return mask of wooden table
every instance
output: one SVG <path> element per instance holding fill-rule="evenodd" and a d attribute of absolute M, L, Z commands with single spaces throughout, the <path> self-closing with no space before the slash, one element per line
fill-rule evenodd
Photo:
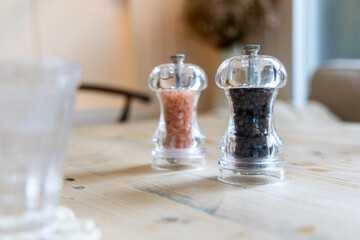
<path fill-rule="evenodd" d="M 360 124 L 344 123 L 323 118 L 315 120 L 308 111 L 308 118 L 303 117 L 306 111 L 298 110 L 289 110 L 277 119 L 277 128 L 286 145 L 284 157 L 287 161 L 287 182 L 273 185 L 253 186 L 233 186 L 217 181 L 217 159 L 222 155 L 218 149 L 218 142 L 226 130 L 227 117 L 220 117 L 213 113 L 199 118 L 200 126 L 207 135 L 208 167 L 202 170 L 174 171 L 155 171 L 150 167 L 152 145 L 151 136 L 157 125 L 157 120 L 137 122 L 130 124 L 75 128 L 69 148 L 69 159 L 65 166 L 65 177 L 75 181 L 64 181 L 62 203 L 74 210 L 78 217 L 93 218 L 103 233 L 103 239 L 217 239 L 222 240 L 245 239 L 360 239 Z"/>

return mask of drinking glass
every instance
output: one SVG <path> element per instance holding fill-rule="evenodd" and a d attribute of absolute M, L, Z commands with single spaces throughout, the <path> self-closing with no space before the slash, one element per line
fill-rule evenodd
<path fill-rule="evenodd" d="M 65 156 L 67 139 L 69 132 L 75 92 L 77 88 L 81 74 L 81 68 L 76 64 L 66 62 L 56 58 L 47 58 L 13 62 L 0 63 L 0 234 L 14 234 L 35 231 L 46 228 L 52 223 L 58 202 L 62 184 L 62 164 Z"/>

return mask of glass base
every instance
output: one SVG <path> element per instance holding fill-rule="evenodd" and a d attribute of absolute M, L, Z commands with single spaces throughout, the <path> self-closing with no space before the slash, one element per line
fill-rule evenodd
<path fill-rule="evenodd" d="M 152 167 L 159 170 L 178 170 L 197 169 L 202 168 L 206 166 L 206 148 L 196 148 L 194 149 L 153 149 L 152 152 L 153 161 L 152 162 Z"/>
<path fill-rule="evenodd" d="M 222 157 L 218 161 L 219 172 L 218 173 L 218 180 L 226 183 L 238 185 L 254 185 L 271 184 L 285 181 L 285 160 L 281 158 L 277 159 L 267 159 L 245 160 L 238 160 L 240 159 Z"/>
<path fill-rule="evenodd" d="M 89 239 L 96 240 L 101 239 L 102 234 L 100 229 L 95 226 L 93 219 L 78 219 L 72 210 L 64 206 L 60 206 L 56 208 L 56 212 L 52 219 L 47 221 L 44 219 L 42 219 L 46 221 L 46 225 L 35 228 L 31 228 L 35 226 L 29 226 L 25 229 L 19 230 L 6 231 L 0 230 L 0 239 L 3 240 L 58 240 L 60 239 L 63 240 L 84 239 L 88 240 Z M 10 219 L 2 219 L 7 221 Z M 15 223 L 12 219 L 11 221 Z"/>
<path fill-rule="evenodd" d="M 50 229 L 53 223 L 55 217 L 55 213 L 53 208 L 48 208 L 50 209 L 45 209 L 41 211 L 31 211 L 27 212 L 22 215 L 18 216 L 6 215 L 0 214 L 0 239 L 4 238 L 5 240 L 7 236 L 27 236 L 20 239 L 34 239 L 32 238 L 28 238 L 29 236 L 38 235 L 43 237 L 50 233 Z M 40 239 L 46 239 L 45 237 Z"/>

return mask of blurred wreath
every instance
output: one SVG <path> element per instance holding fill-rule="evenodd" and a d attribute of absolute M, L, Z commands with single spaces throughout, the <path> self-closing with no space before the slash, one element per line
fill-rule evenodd
<path fill-rule="evenodd" d="M 242 42 L 247 34 L 257 29 L 261 26 L 274 26 L 277 21 L 275 8 L 279 0 L 187 0 L 185 7 L 185 19 L 191 28 L 215 45 L 219 47 L 229 47 L 236 43 Z"/>

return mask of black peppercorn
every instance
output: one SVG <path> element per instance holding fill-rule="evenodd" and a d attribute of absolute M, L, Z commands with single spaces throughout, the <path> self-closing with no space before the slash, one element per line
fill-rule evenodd
<path fill-rule="evenodd" d="M 270 131 L 269 126 L 269 119 L 271 119 L 271 102 L 274 98 L 276 93 L 276 89 L 266 88 L 234 88 L 229 89 L 229 93 L 234 113 L 233 117 L 235 133 L 235 146 L 234 157 L 243 158 L 262 158 L 271 156 L 273 149 L 271 144 L 268 144 L 268 135 Z"/>

